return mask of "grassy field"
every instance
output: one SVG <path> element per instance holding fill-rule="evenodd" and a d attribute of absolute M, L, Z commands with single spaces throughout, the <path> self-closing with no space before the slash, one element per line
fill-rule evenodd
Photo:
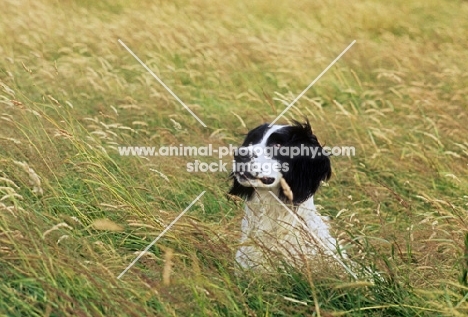
<path fill-rule="evenodd" d="M 376 1 L 368 0 L 352 3 L 342 0 L 308 1 L 135 1 L 5 1 L 0 11 L 0 316 L 468 316 L 468 252 L 464 242 L 468 227 L 468 2 L 453 0 Z M 117 146 L 238 145 L 249 128 L 271 121 L 354 39 L 356 43 L 278 122 L 308 118 L 320 140 L 330 146 L 355 146 L 356 157 L 332 157 L 333 177 L 315 196 L 322 213 L 332 217 L 338 234 L 352 246 L 349 251 L 355 262 L 381 270 L 383 279 L 372 283 L 354 280 L 341 272 L 291 268 L 268 274 L 236 273 L 233 256 L 238 244 L 242 205 L 225 196 L 229 186 L 228 173 L 188 173 L 185 165 L 197 159 L 210 162 L 218 158 L 194 157 L 120 157 Z M 208 125 L 203 127 L 117 42 L 121 39 Z M 203 191 L 207 193 L 119 280 L 118 276 L 153 239 Z"/>

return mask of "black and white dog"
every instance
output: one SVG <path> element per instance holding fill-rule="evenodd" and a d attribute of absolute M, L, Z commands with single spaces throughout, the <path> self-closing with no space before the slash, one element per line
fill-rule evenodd
<path fill-rule="evenodd" d="M 303 123 L 295 122 L 291 125 L 272 125 L 264 124 L 250 131 L 241 146 L 234 153 L 233 184 L 229 194 L 245 198 L 245 214 L 241 226 L 242 232 L 241 245 L 236 254 L 236 260 L 243 268 L 270 267 L 268 260 L 272 254 L 296 261 L 302 261 L 321 254 L 335 255 L 338 251 L 336 241 L 331 234 L 327 219 L 319 214 L 314 205 L 313 197 L 322 182 L 328 180 L 331 175 L 330 159 L 318 141 L 308 122 Z"/>

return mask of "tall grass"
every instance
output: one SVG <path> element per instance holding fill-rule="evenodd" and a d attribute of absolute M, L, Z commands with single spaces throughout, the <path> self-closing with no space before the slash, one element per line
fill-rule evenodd
<path fill-rule="evenodd" d="M 467 247 L 468 171 L 468 59 L 468 4 L 463 1 L 362 1 L 354 4 L 342 0 L 279 2 L 262 1 L 138 1 L 5 1 L 0 14 L 0 314 L 10 316 L 463 316 L 468 315 Z M 242 205 L 225 197 L 229 186 L 227 173 L 188 173 L 184 168 L 194 157 L 121 157 L 116 149 L 120 145 L 237 145 L 249 128 L 272 120 L 355 38 L 357 43 L 279 122 L 308 117 L 321 141 L 329 145 L 356 146 L 356 157 L 333 157 L 334 177 L 315 197 L 322 213 L 333 217 L 337 235 L 349 243 L 349 252 L 357 263 L 381 270 L 383 278 L 372 283 L 353 280 L 333 270 L 285 268 L 269 274 L 236 271 L 233 255 L 237 247 Z M 209 127 L 205 129 L 162 88 L 116 41 L 121 38 Z M 208 193 L 119 280 L 117 275 L 204 189 Z"/>

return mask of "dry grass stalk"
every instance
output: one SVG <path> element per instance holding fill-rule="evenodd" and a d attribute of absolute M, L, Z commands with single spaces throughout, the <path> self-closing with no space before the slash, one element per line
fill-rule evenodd
<path fill-rule="evenodd" d="M 44 238 L 50 233 L 61 228 L 66 228 L 71 230 L 74 228 L 63 222 L 55 225 L 50 229 L 45 231 L 42 236 Z"/>
<path fill-rule="evenodd" d="M 43 191 L 40 178 L 37 174 L 28 164 L 24 162 L 14 161 L 16 165 L 21 167 L 27 174 L 28 172 L 29 180 L 30 183 L 33 187 L 33 193 L 39 196 L 43 196 Z"/>
<path fill-rule="evenodd" d="M 172 270 L 173 262 L 172 263 L 173 255 L 173 251 L 171 248 L 167 248 L 164 257 L 164 264 L 162 278 L 163 276 L 163 283 L 165 286 L 169 286 L 170 284 L 170 278 Z"/>

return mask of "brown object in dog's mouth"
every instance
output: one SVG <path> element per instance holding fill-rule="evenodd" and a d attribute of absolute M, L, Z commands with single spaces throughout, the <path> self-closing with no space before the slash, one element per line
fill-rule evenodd
<path fill-rule="evenodd" d="M 291 201 L 293 201 L 293 193 L 290 187 L 287 183 L 285 179 L 281 177 L 280 184 L 283 190 L 284 195 Z"/>

